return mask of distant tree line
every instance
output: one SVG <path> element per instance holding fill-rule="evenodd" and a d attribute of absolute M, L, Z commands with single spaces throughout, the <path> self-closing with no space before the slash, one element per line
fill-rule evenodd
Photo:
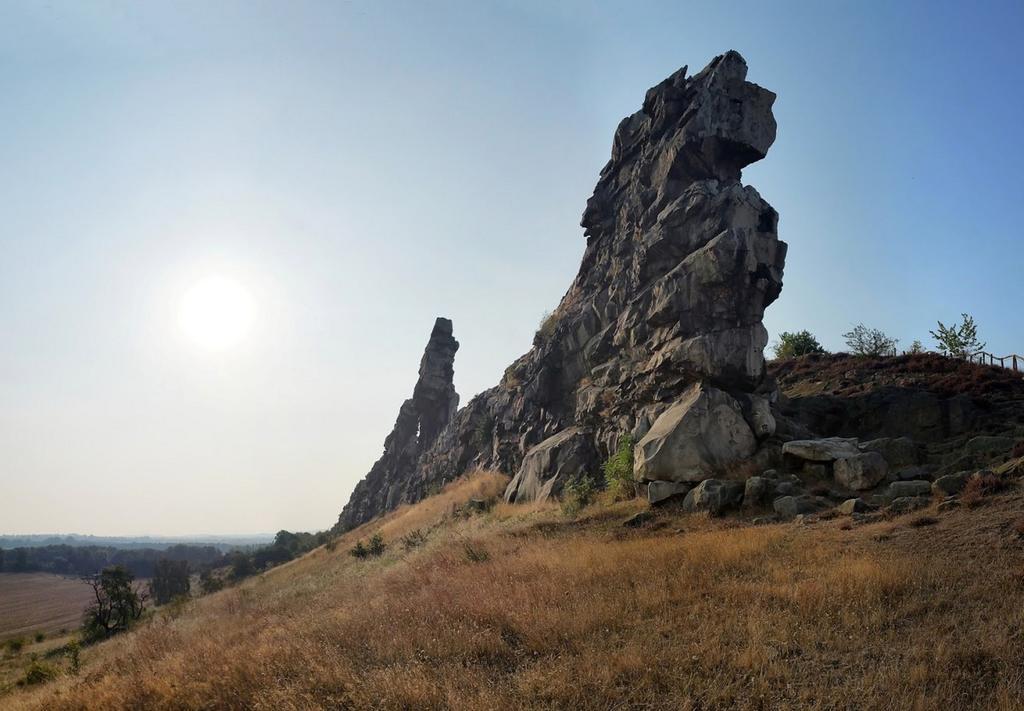
<path fill-rule="evenodd" d="M 155 566 L 162 560 L 183 561 L 194 567 L 215 567 L 225 564 L 226 556 L 215 547 L 179 544 L 163 549 L 133 549 L 127 550 L 106 546 L 81 546 L 59 545 L 5 549 L 0 549 L 0 572 L 44 572 L 64 575 L 87 576 L 96 574 L 108 567 L 120 566 L 136 577 L 149 578 L 153 576 Z"/>

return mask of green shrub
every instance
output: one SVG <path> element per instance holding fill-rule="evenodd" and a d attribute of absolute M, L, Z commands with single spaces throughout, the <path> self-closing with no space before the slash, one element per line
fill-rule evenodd
<path fill-rule="evenodd" d="M 423 530 L 416 528 L 400 538 L 400 542 L 404 551 L 408 552 L 422 545 L 426 542 L 426 535 L 421 531 Z"/>
<path fill-rule="evenodd" d="M 593 481 L 588 475 L 583 475 L 572 480 L 564 485 L 560 499 L 562 512 L 566 515 L 574 517 L 593 500 L 596 489 Z"/>
<path fill-rule="evenodd" d="M 368 544 L 364 544 L 362 540 L 358 541 L 354 547 L 349 551 L 350 555 L 359 559 L 367 558 L 372 556 L 374 557 L 382 555 L 386 549 L 386 545 L 382 536 L 378 532 L 369 539 Z"/>
<path fill-rule="evenodd" d="M 978 340 L 977 335 L 977 326 L 973 318 L 964 312 L 961 324 L 954 324 L 948 327 L 939 320 L 936 331 L 931 331 L 930 334 L 935 340 L 941 353 L 954 357 L 963 358 L 983 350 L 987 344 Z"/>
<path fill-rule="evenodd" d="M 23 649 L 25 642 L 24 638 L 19 637 L 7 640 L 5 644 L 8 652 L 13 655 L 19 654 Z"/>
<path fill-rule="evenodd" d="M 383 538 L 380 533 L 376 533 L 369 539 L 368 551 L 371 556 L 379 556 L 383 554 L 387 548 Z"/>
<path fill-rule="evenodd" d="M 80 670 L 80 656 L 81 646 L 78 640 L 73 640 L 65 646 L 65 652 L 68 658 L 69 666 L 69 670 L 72 675 L 77 675 Z"/>
<path fill-rule="evenodd" d="M 815 337 L 807 330 L 796 332 L 782 332 L 777 343 L 773 347 L 775 359 L 786 359 L 816 353 L 822 353 L 826 352 Z"/>
<path fill-rule="evenodd" d="M 631 435 L 625 435 L 620 438 L 616 452 L 610 456 L 603 466 L 604 475 L 606 488 L 615 500 L 621 500 L 633 498 L 635 494 L 633 475 L 633 464 L 634 444 Z"/>
<path fill-rule="evenodd" d="M 45 640 L 45 634 L 42 632 L 38 632 L 34 635 L 34 639 L 36 643 L 40 643 Z"/>
<path fill-rule="evenodd" d="M 470 542 L 466 541 L 463 545 L 465 557 L 469 562 L 478 563 L 486 562 L 490 558 L 489 554 L 485 549 L 474 547 Z"/>
<path fill-rule="evenodd" d="M 908 354 L 920 354 L 925 352 L 923 345 L 920 340 L 915 339 L 908 350 Z"/>
<path fill-rule="evenodd" d="M 26 670 L 25 674 L 20 683 L 24 685 L 34 685 L 44 683 L 53 680 L 58 676 L 58 672 L 56 668 L 50 665 L 37 661 L 33 660 Z"/>
<path fill-rule="evenodd" d="M 554 335 L 558 324 L 558 317 L 556 313 L 549 312 L 545 312 L 542 316 L 541 322 L 539 327 L 535 334 L 534 341 L 534 346 L 539 346 L 551 339 Z"/>
<path fill-rule="evenodd" d="M 854 355 L 870 357 L 880 357 L 894 355 L 898 339 L 891 338 L 878 329 L 869 328 L 863 324 L 858 324 L 848 332 L 843 335 L 850 353 Z"/>

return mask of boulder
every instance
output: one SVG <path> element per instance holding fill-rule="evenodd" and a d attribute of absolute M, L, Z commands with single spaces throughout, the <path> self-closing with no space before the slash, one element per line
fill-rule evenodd
<path fill-rule="evenodd" d="M 754 476 L 747 479 L 744 490 L 743 499 L 743 505 L 746 507 L 754 507 L 766 505 L 771 501 L 774 495 L 777 482 L 764 476 Z"/>
<path fill-rule="evenodd" d="M 905 496 L 894 499 L 890 504 L 888 508 L 889 512 L 895 514 L 901 514 L 927 507 L 931 500 L 929 496 Z"/>
<path fill-rule="evenodd" d="M 834 467 L 834 478 L 838 484 L 852 490 L 863 490 L 872 488 L 885 479 L 888 471 L 887 465 L 883 457 L 876 452 L 866 452 L 836 460 Z"/>
<path fill-rule="evenodd" d="M 851 498 L 846 500 L 838 506 L 836 508 L 839 513 L 845 515 L 851 515 L 855 513 L 864 513 L 870 510 L 871 508 L 863 499 L 857 498 Z"/>
<path fill-rule="evenodd" d="M 684 496 L 695 486 L 691 483 L 683 482 L 652 481 L 647 486 L 647 495 L 649 503 L 653 505 L 663 502 L 675 497 Z"/>
<path fill-rule="evenodd" d="M 909 497 L 927 496 L 931 494 L 932 488 L 932 482 L 920 480 L 918 481 L 904 481 L 894 482 L 890 484 L 886 491 L 886 495 L 893 499 Z"/>
<path fill-rule="evenodd" d="M 636 444 L 634 451 L 634 475 L 640 481 L 699 482 L 752 455 L 757 447 L 756 438 L 744 418 L 736 400 L 723 391 L 697 382 L 687 390 L 679 400 L 659 416 L 645 436 Z"/>
<path fill-rule="evenodd" d="M 623 521 L 623 526 L 631 528 L 639 528 L 654 520 L 654 515 L 649 511 L 640 511 Z"/>
<path fill-rule="evenodd" d="M 773 509 L 779 517 L 785 520 L 793 519 L 797 516 L 815 513 L 825 510 L 831 506 L 828 501 L 821 497 L 806 495 L 798 496 L 785 496 L 775 499 L 773 503 Z"/>
<path fill-rule="evenodd" d="M 740 482 L 708 479 L 700 483 L 689 492 L 683 502 L 683 509 L 687 512 L 708 512 L 714 515 L 719 515 L 740 503 L 743 497 L 744 489 L 744 484 Z"/>
<path fill-rule="evenodd" d="M 964 447 L 964 451 L 978 460 L 986 460 L 999 455 L 1008 454 L 1016 442 L 1013 438 L 1001 436 L 976 436 L 967 441 Z"/>
<path fill-rule="evenodd" d="M 865 452 L 870 451 L 877 452 L 882 455 L 891 469 L 898 469 L 918 465 L 922 460 L 922 453 L 919 447 L 909 437 L 896 437 L 894 438 L 879 438 L 860 443 L 860 449 Z"/>
<path fill-rule="evenodd" d="M 839 459 L 852 457 L 860 454 L 856 439 L 834 437 L 810 440 L 794 440 L 783 444 L 783 454 L 807 461 L 818 462 L 832 462 Z"/>
<path fill-rule="evenodd" d="M 528 451 L 519 470 L 507 487 L 504 496 L 506 502 L 523 503 L 533 501 L 543 501 L 552 496 L 557 497 L 566 483 L 573 478 L 586 474 L 592 468 L 596 458 L 588 433 L 579 428 L 573 427 L 562 431 L 546 439 Z"/>
<path fill-rule="evenodd" d="M 956 473 L 950 474 L 937 478 L 931 485 L 931 490 L 933 494 L 944 497 L 958 494 L 964 489 L 970 477 L 970 471 L 962 471 Z"/>

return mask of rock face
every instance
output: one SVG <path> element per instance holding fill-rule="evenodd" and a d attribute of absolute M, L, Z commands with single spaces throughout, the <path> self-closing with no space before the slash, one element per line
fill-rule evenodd
<path fill-rule="evenodd" d="M 367 521 L 382 512 L 397 507 L 408 477 L 416 470 L 420 457 L 436 440 L 440 432 L 451 420 L 458 406 L 459 397 L 453 385 L 454 359 L 460 344 L 454 339 L 452 322 L 445 318 L 437 318 L 420 364 L 419 375 L 412 397 L 404 401 L 392 431 L 385 440 L 383 454 L 368 474 L 357 486 L 339 518 L 338 528 L 346 530 Z"/>
<path fill-rule="evenodd" d="M 877 485 L 888 475 L 888 466 L 882 455 L 874 451 L 870 451 L 835 461 L 834 475 L 836 482 L 850 490 L 867 490 Z"/>
<path fill-rule="evenodd" d="M 375 468 L 369 477 L 388 484 L 361 484 L 348 508 L 360 513 L 341 517 L 343 528 L 401 503 L 418 501 L 431 488 L 479 466 L 515 474 L 506 496 L 517 501 L 554 494 L 567 476 L 599 473 L 599 464 L 627 433 L 639 442 L 637 468 L 643 481 L 700 481 L 750 454 L 777 427 L 770 405 L 777 390 L 765 375 L 763 314 L 780 293 L 787 245 L 777 239 L 777 213 L 753 188 L 740 183 L 742 167 L 763 158 L 775 138 L 774 93 L 746 81 L 747 65 L 738 53 L 729 51 L 689 78 L 685 67 L 648 91 L 640 110 L 624 119 L 616 130 L 611 153 L 581 219 L 587 243 L 578 275 L 555 310 L 537 332 L 532 349 L 513 363 L 497 386 L 474 397 L 415 461 L 406 459 L 382 478 Z M 569 463 L 549 446 L 555 436 L 581 443 Z M 714 443 L 705 438 L 727 432 L 728 444 Z M 644 436 L 657 430 L 660 444 Z"/>

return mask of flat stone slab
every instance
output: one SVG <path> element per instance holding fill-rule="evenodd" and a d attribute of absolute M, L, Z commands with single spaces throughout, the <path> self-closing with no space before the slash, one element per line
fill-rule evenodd
<path fill-rule="evenodd" d="M 832 462 L 839 459 L 854 457 L 862 453 L 858 446 L 858 440 L 854 438 L 842 438 L 835 437 L 811 440 L 795 440 L 785 443 L 782 450 L 784 455 L 790 455 L 806 461 L 819 462 Z"/>

